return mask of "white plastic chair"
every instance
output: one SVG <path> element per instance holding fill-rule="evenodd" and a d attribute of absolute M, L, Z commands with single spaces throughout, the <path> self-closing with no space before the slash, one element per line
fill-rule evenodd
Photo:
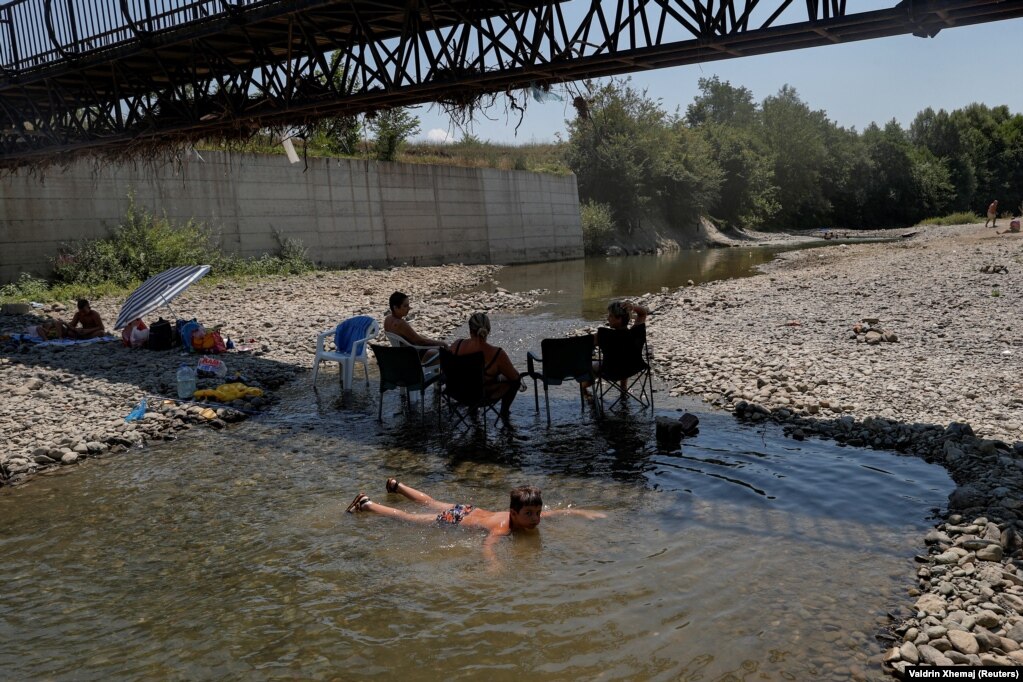
<path fill-rule="evenodd" d="M 422 363 L 424 378 L 429 379 L 434 375 L 440 373 L 439 358 L 439 348 L 435 346 L 414 345 L 402 337 L 394 333 L 385 331 L 384 335 L 387 339 L 392 347 L 410 347 L 420 351 L 427 351 L 434 350 L 438 351 L 430 361 Z"/>
<path fill-rule="evenodd" d="M 367 350 L 368 342 L 376 337 L 380 331 L 377 322 L 371 321 L 367 328 L 366 336 L 353 342 L 351 353 L 341 353 L 334 350 L 326 350 L 326 344 L 329 338 L 332 342 L 337 328 L 324 331 L 316 336 L 316 353 L 313 365 L 312 383 L 315 387 L 320 362 L 327 361 L 334 361 L 339 363 L 343 390 L 349 390 L 353 382 L 354 366 L 357 362 L 363 364 L 366 377 L 366 385 L 369 385 Z"/>

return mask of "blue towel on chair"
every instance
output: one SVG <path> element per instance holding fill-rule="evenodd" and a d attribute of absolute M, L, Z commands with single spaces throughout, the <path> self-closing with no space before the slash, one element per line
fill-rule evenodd
<path fill-rule="evenodd" d="M 365 338 L 369 327 L 375 320 L 369 316 L 356 316 L 345 321 L 337 326 L 335 333 L 335 346 L 338 353 L 351 353 L 353 345 L 355 342 Z"/>

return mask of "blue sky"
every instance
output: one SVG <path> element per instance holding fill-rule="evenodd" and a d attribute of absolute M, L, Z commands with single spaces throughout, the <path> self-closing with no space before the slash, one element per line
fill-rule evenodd
<path fill-rule="evenodd" d="M 944 30 L 932 39 L 903 36 L 785 52 L 633 74 L 633 84 L 661 102 L 667 110 L 684 109 L 698 93 L 698 78 L 715 76 L 751 90 L 758 101 L 777 92 L 785 83 L 795 87 L 803 100 L 814 109 L 823 109 L 837 124 L 861 130 L 872 122 L 884 123 L 894 118 L 905 126 L 925 107 L 954 109 L 977 101 L 989 105 L 1008 105 L 1011 111 L 1023 114 L 1023 18 Z M 478 115 L 471 132 L 482 139 L 505 143 L 551 142 L 557 133 L 565 133 L 565 119 L 575 115 L 566 98 L 565 102 L 530 102 L 516 136 L 517 117 L 506 116 L 502 99 L 488 114 L 492 121 Z M 456 139 L 463 135 L 437 107 L 421 107 L 414 111 L 421 121 L 421 138 L 441 139 L 445 134 Z M 890 2 L 863 1 L 872 5 L 891 6 Z"/>

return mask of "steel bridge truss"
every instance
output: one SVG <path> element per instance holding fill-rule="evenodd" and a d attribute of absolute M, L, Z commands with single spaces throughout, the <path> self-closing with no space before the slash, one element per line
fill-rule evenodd
<path fill-rule="evenodd" d="M 450 0 L 117 0 L 98 10 L 95 0 L 16 0 L 0 7 L 0 166 L 20 165 L 42 157 L 98 147 L 114 148 L 243 133 L 262 127 L 304 125 L 326 117 L 432 102 L 470 108 L 485 94 L 623 73 L 910 33 L 930 37 L 945 28 L 1023 16 L 1023 0 L 904 0 L 885 10 L 850 12 L 846 0 L 592 0 L 575 1 L 493 0 L 470 2 Z"/>

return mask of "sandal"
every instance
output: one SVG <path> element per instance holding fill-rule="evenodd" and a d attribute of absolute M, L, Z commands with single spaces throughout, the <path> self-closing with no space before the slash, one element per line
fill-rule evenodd
<path fill-rule="evenodd" d="M 363 506 L 371 501 L 369 497 L 363 493 L 360 492 L 346 509 L 346 513 L 357 513 L 361 511 Z"/>
<path fill-rule="evenodd" d="M 386 491 L 393 494 L 398 492 L 398 488 L 399 482 L 394 478 L 388 478 L 385 484 Z"/>

